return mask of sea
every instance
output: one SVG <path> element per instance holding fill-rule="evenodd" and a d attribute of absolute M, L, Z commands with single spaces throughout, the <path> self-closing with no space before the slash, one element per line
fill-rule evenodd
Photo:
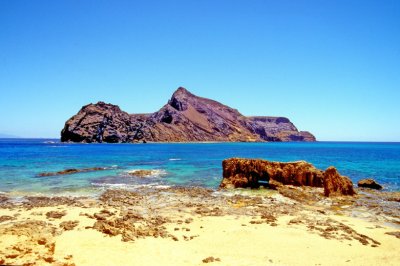
<path fill-rule="evenodd" d="M 109 188 L 134 189 L 141 187 L 196 186 L 217 189 L 222 179 L 222 160 L 233 157 L 262 159 L 286 162 L 304 160 L 314 164 L 317 168 L 324 169 L 334 165 L 342 175 L 346 175 L 356 184 L 359 179 L 372 178 L 384 186 L 385 191 L 400 191 L 400 143 L 360 142 L 301 142 L 247 143 L 157 143 L 135 144 L 89 144 L 63 143 L 56 139 L 0 139 L 0 193 L 17 196 L 30 195 L 46 195 L 89 196 L 98 195 Z M 100 171 L 91 171 L 65 175 L 41 176 L 41 173 L 55 172 L 67 169 L 83 169 L 98 167 L 107 169 Z M 153 170 L 151 175 L 141 178 L 128 174 L 136 170 Z"/>

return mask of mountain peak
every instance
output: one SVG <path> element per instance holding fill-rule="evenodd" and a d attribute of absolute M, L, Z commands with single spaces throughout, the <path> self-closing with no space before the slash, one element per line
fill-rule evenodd
<path fill-rule="evenodd" d="M 177 87 L 179 88 L 174 92 L 177 93 L 179 92 L 180 93 L 185 93 L 189 92 L 186 88 L 179 86 L 181 87 Z"/>
<path fill-rule="evenodd" d="M 185 88 L 183 87 L 179 87 L 173 94 L 171 98 L 168 102 L 172 107 L 179 111 L 183 111 L 187 109 L 187 103 L 188 99 L 195 96 Z"/>
<path fill-rule="evenodd" d="M 175 97 L 179 95 L 194 96 L 192 93 L 185 88 L 184 87 L 180 87 L 173 93 L 172 97 Z"/>

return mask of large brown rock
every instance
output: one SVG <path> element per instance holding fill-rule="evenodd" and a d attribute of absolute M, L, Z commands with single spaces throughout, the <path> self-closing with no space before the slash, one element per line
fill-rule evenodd
<path fill-rule="evenodd" d="M 87 143 L 98 142 L 120 143 L 133 142 L 176 142 L 201 141 L 315 141 L 315 137 L 309 132 L 300 131 L 285 117 L 245 117 L 235 109 L 231 108 L 216 101 L 196 96 L 180 86 L 174 93 L 168 103 L 155 113 L 149 114 L 129 114 L 121 110 L 118 106 L 101 102 L 84 106 L 78 113 L 67 121 L 61 133 L 61 142 L 83 142 Z"/>
<path fill-rule="evenodd" d="M 253 159 L 230 158 L 223 161 L 222 165 L 223 169 L 223 178 L 220 185 L 221 188 L 242 188 L 249 187 L 256 188 L 260 186 L 260 181 L 268 182 L 271 188 L 275 188 L 282 185 L 305 186 L 318 187 L 324 187 L 324 193 L 326 196 L 347 195 L 355 195 L 352 182 L 349 178 L 340 175 L 334 167 L 329 167 L 325 172 L 316 168 L 311 164 L 305 161 L 291 162 L 286 163 L 282 162 L 273 162 L 265 160 Z"/>
<path fill-rule="evenodd" d="M 326 197 L 333 196 L 349 195 L 351 196 L 357 194 L 354 190 L 352 181 L 347 177 L 345 176 L 341 176 L 334 167 L 330 166 L 332 167 L 327 168 L 324 173 L 324 193 Z"/>
<path fill-rule="evenodd" d="M 259 187 L 259 181 L 272 182 L 270 181 L 278 182 L 285 185 L 306 186 L 323 187 L 323 172 L 317 169 L 312 165 L 304 161 L 292 162 L 287 163 L 279 162 L 272 162 L 264 160 L 232 158 L 223 161 L 222 165 L 223 169 L 223 179 L 219 187 L 225 188 L 234 187 L 234 188 L 243 187 Z"/>

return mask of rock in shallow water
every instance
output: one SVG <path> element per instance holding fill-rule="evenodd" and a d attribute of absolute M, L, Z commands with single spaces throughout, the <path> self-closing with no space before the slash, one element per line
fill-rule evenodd
<path fill-rule="evenodd" d="M 375 180 L 371 179 L 363 179 L 359 181 L 358 182 L 358 187 L 361 187 L 374 189 L 381 190 L 383 187 L 378 183 Z"/>
<path fill-rule="evenodd" d="M 150 177 L 155 176 L 159 176 L 163 174 L 164 174 L 164 172 L 160 170 L 151 170 L 143 169 L 139 169 L 137 170 L 133 170 L 126 172 L 129 176 L 132 176 L 142 178 Z"/>
<path fill-rule="evenodd" d="M 76 168 L 61 170 L 62 171 L 52 172 L 47 172 L 39 173 L 38 176 L 41 177 L 55 176 L 62 175 L 67 175 L 79 173 L 84 172 L 96 171 L 100 171 L 109 169 L 110 168 L 100 167 L 92 167 L 92 168 L 74 169 Z"/>
<path fill-rule="evenodd" d="M 304 161 L 292 162 L 287 163 L 279 162 L 272 162 L 264 160 L 252 159 L 231 158 L 223 161 L 222 165 L 223 169 L 223 179 L 220 185 L 223 188 L 236 187 L 250 187 L 255 188 L 260 186 L 260 181 L 263 181 L 273 183 L 277 185 L 281 184 L 286 185 L 304 186 L 323 187 L 323 171 L 317 169 L 311 164 Z"/>
<path fill-rule="evenodd" d="M 311 164 L 305 161 L 291 162 L 286 163 L 282 162 L 271 162 L 266 160 L 250 159 L 232 158 L 224 160 L 222 164 L 223 168 L 223 179 L 220 185 L 221 188 L 243 188 L 247 187 L 256 188 L 260 186 L 260 182 L 268 184 L 270 188 L 274 188 L 284 185 L 320 187 L 324 187 L 324 196 L 352 195 L 356 194 L 351 181 L 348 177 L 341 176 L 334 167 L 329 167 L 325 172 L 316 168 Z"/>

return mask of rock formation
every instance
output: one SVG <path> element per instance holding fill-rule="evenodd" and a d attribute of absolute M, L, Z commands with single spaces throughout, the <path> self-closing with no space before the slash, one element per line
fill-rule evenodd
<path fill-rule="evenodd" d="M 358 182 L 358 187 L 368 188 L 372 189 L 381 190 L 383 187 L 378 183 L 375 180 L 371 179 L 363 179 L 359 181 Z"/>
<path fill-rule="evenodd" d="M 323 172 L 317 169 L 312 165 L 304 161 L 292 162 L 287 163 L 279 162 L 272 162 L 264 160 L 232 158 L 223 161 L 222 165 L 223 169 L 223 178 L 220 187 L 224 188 L 235 187 L 249 187 L 256 188 L 260 186 L 259 181 L 263 181 L 267 182 L 274 181 L 286 185 L 304 186 L 323 187 Z"/>
<path fill-rule="evenodd" d="M 324 178 L 323 182 L 324 186 L 324 193 L 326 197 L 333 196 L 349 195 L 351 196 L 357 194 L 354 190 L 352 181 L 347 177 L 345 176 L 341 176 L 334 167 L 330 166 L 332 167 L 327 168 L 324 173 Z"/>
<path fill-rule="evenodd" d="M 127 172 L 128 175 L 130 176 L 142 178 L 150 177 L 156 175 L 159 171 L 155 170 L 139 169 L 137 170 L 132 170 Z"/>
<path fill-rule="evenodd" d="M 184 88 L 180 87 L 174 93 L 169 101 L 158 111 L 152 114 L 129 114 L 121 110 L 118 106 L 101 102 L 84 106 L 78 113 L 67 121 L 61 133 L 61 142 L 83 142 L 88 143 L 99 142 L 120 143 L 143 142 L 175 142 L 208 141 L 247 141 L 251 142 L 260 141 L 315 141 L 315 137 L 310 132 L 300 131 L 285 117 L 245 117 L 235 109 L 231 108 L 213 100 L 200 97 L 194 95 Z"/>
<path fill-rule="evenodd" d="M 311 164 L 304 161 L 292 162 L 285 163 L 281 162 L 272 162 L 264 160 L 232 158 L 224 160 L 222 164 L 223 170 L 223 179 L 220 185 L 221 188 L 243 188 L 247 187 L 256 188 L 260 186 L 260 182 L 267 182 L 272 189 L 284 185 L 303 186 L 320 187 L 324 187 L 324 192 L 325 196 L 342 195 L 355 195 L 352 182 L 349 178 L 340 175 L 334 167 L 329 167 L 325 172 L 316 168 Z"/>

